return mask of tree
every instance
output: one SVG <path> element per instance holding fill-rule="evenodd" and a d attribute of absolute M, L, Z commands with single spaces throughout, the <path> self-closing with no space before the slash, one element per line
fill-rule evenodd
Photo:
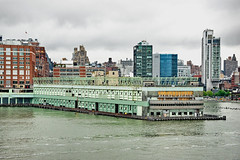
<path fill-rule="evenodd" d="M 206 91 L 203 91 L 203 96 L 207 96 L 207 95 Z"/>
<path fill-rule="evenodd" d="M 228 90 L 225 94 L 225 96 L 229 96 L 230 94 L 230 92 Z"/>
<path fill-rule="evenodd" d="M 213 92 L 212 91 L 208 91 L 206 92 L 207 96 L 212 97 L 213 96 Z"/>

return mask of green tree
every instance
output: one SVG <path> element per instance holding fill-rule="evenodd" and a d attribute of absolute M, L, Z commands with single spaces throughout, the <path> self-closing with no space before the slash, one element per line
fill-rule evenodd
<path fill-rule="evenodd" d="M 209 97 L 212 97 L 213 96 L 213 92 L 212 91 L 208 91 L 206 92 Z"/>
<path fill-rule="evenodd" d="M 225 94 L 225 96 L 229 96 L 230 94 L 230 92 L 228 90 Z"/>
<path fill-rule="evenodd" d="M 203 91 L 203 96 L 207 96 L 207 95 L 206 91 Z"/>

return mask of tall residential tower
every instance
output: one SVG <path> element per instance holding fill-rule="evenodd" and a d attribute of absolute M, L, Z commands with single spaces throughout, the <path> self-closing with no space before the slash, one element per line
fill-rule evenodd
<path fill-rule="evenodd" d="M 134 53 L 134 77 L 152 77 L 152 45 L 149 45 L 149 43 L 143 40 L 144 41 L 139 42 L 133 49 Z"/>
<path fill-rule="evenodd" d="M 202 44 L 202 83 L 205 85 L 206 89 L 206 90 L 210 90 L 213 88 L 218 88 L 218 86 L 220 79 L 221 66 L 220 47 L 220 38 L 215 38 L 213 35 L 213 30 L 207 29 L 203 31 Z"/>

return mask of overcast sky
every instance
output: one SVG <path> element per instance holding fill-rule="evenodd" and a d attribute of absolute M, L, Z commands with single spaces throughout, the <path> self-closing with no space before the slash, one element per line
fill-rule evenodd
<path fill-rule="evenodd" d="M 178 54 L 179 58 L 185 61 L 192 60 L 194 64 L 201 64 L 201 39 L 203 30 L 208 28 L 214 30 L 215 37 L 221 37 L 221 54 L 222 60 L 235 53 L 240 62 L 240 0 L 69 0 L 65 1 L 57 0 L 0 0 L 0 34 L 3 35 L 3 39 L 13 38 L 17 39 L 28 38 L 38 39 L 42 46 L 45 46 L 48 54 L 54 61 L 58 61 L 63 57 L 71 59 L 74 47 L 79 47 L 80 44 L 84 45 L 88 53 L 90 61 L 106 62 L 108 57 L 112 57 L 114 61 L 133 57 L 133 46 L 142 40 L 146 40 L 153 45 L 153 53 L 171 53 Z"/>

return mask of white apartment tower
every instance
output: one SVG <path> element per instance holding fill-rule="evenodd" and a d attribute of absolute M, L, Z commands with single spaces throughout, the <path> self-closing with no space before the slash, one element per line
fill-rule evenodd
<path fill-rule="evenodd" d="M 218 86 L 220 79 L 221 66 L 220 47 L 220 38 L 215 38 L 213 35 L 213 30 L 207 29 L 203 31 L 202 44 L 202 83 L 205 85 L 206 89 L 206 90 L 210 90 L 215 87 L 218 88 Z"/>

